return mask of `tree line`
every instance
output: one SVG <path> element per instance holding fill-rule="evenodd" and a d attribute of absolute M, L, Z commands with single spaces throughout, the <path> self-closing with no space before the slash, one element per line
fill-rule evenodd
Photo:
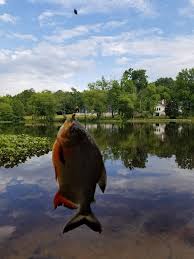
<path fill-rule="evenodd" d="M 123 119 L 135 117 L 149 118 L 153 116 L 155 108 L 159 101 L 165 99 L 165 109 L 166 115 L 172 118 L 178 117 L 181 109 L 181 117 L 193 116 L 194 112 L 194 68 L 188 69 L 184 69 L 178 73 L 175 79 L 168 77 L 160 78 L 153 82 L 148 82 L 148 77 L 144 69 L 137 70 L 130 68 L 121 75 L 121 80 L 107 80 L 103 77 L 95 82 L 89 83 L 87 90 L 79 91 L 75 88 L 71 88 L 71 91 L 64 91 L 60 90 L 53 92 L 46 90 L 40 92 L 36 92 L 32 89 L 26 90 L 14 96 L 7 95 L 0 97 L 0 121 L 18 121 L 23 119 L 25 115 L 30 115 L 34 118 L 41 118 L 51 122 L 56 114 L 68 114 L 77 111 L 95 113 L 99 119 L 104 112 L 110 112 L 113 118 L 117 115 Z"/>

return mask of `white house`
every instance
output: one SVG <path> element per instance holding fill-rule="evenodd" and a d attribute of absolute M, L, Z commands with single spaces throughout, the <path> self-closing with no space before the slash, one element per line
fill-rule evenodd
<path fill-rule="evenodd" d="M 166 115 L 165 112 L 165 100 L 161 100 L 157 105 L 155 108 L 154 115 L 157 116 L 165 116 Z"/>

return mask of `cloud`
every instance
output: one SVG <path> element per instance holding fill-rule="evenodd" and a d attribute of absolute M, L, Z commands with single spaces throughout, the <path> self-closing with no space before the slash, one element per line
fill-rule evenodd
<path fill-rule="evenodd" d="M 45 39 L 56 43 L 60 43 L 67 39 L 69 39 L 81 36 L 85 36 L 91 32 L 96 32 L 100 30 L 101 24 L 96 24 L 94 25 L 82 25 L 69 29 L 63 30 L 65 29 L 58 29 L 54 34 L 50 36 L 46 36 L 44 37 Z"/>
<path fill-rule="evenodd" d="M 44 39 L 49 41 L 57 43 L 61 43 L 66 40 L 68 39 L 72 39 L 74 38 L 83 36 L 88 37 L 92 35 L 96 35 L 96 33 L 108 32 L 109 33 L 113 30 L 126 25 L 127 24 L 127 20 L 119 20 L 121 21 L 116 20 L 113 20 L 102 23 L 92 24 L 90 24 L 76 26 L 72 28 L 68 29 L 63 29 L 59 28 L 54 31 L 51 35 L 48 35 L 44 36 Z M 142 33 L 145 33 L 143 30 Z"/>
<path fill-rule="evenodd" d="M 2 242 L 6 239 L 10 238 L 13 233 L 15 232 L 16 228 L 15 226 L 7 225 L 3 226 L 1 226 L 0 229 L 0 242 Z"/>
<path fill-rule="evenodd" d="M 72 29 L 57 31 L 53 34 L 47 36 L 51 41 L 35 42 L 35 46 L 28 48 L 21 48 L 13 50 L 3 49 L 0 50 L 0 76 L 1 94 L 14 94 L 27 88 L 33 88 L 38 91 L 46 89 L 54 91 L 61 89 L 69 90 L 72 86 L 84 89 L 87 83 L 101 77 L 102 73 L 105 77 L 111 74 L 119 78 L 124 69 L 129 67 L 146 69 L 151 81 L 162 76 L 170 76 L 175 77 L 180 70 L 187 67 L 193 67 L 194 61 L 194 51 L 193 46 L 194 38 L 194 34 L 171 37 L 167 37 L 163 35 L 161 30 L 157 28 L 153 28 L 145 30 L 140 30 L 117 33 L 113 35 L 106 35 L 106 29 L 101 33 L 102 28 L 106 24 L 96 24 L 92 25 L 77 26 Z M 74 41 L 64 41 L 64 38 L 69 39 L 74 38 Z M 24 36 L 16 34 L 15 37 L 25 38 Z M 32 40 L 33 36 L 25 36 Z M 100 33 L 96 33 L 99 29 Z M 85 36 L 80 38 L 79 36 Z"/>
<path fill-rule="evenodd" d="M 27 34 L 15 33 L 11 32 L 13 33 L 1 33 L 1 36 L 4 36 L 8 38 L 13 39 L 13 38 L 18 39 L 24 41 L 30 41 L 37 42 L 38 40 L 35 36 L 31 34 Z"/>
<path fill-rule="evenodd" d="M 0 50 L 0 76 L 1 94 L 10 93 L 15 94 L 27 88 L 31 87 L 38 91 L 46 89 L 54 91 L 60 88 L 70 89 L 73 86 L 70 82 L 70 78 L 75 75 L 81 73 L 81 71 L 87 71 L 88 68 L 92 68 L 94 64 L 90 58 L 88 59 L 81 58 L 82 54 L 84 58 L 88 53 L 72 55 L 71 52 L 76 52 L 75 46 L 56 46 L 45 42 L 41 42 L 31 49 L 7 50 Z"/>
<path fill-rule="evenodd" d="M 0 16 L 0 22 L 4 22 L 14 24 L 16 23 L 17 18 L 11 15 L 12 14 L 5 13 L 1 15 Z"/>
<path fill-rule="evenodd" d="M 182 15 L 186 17 L 193 18 L 194 16 L 194 0 L 189 0 L 189 2 L 187 6 L 183 8 L 179 9 L 180 16 L 181 15 Z"/>
<path fill-rule="evenodd" d="M 128 20 L 122 20 L 124 21 L 120 20 L 119 21 L 117 20 L 112 20 L 114 21 L 109 21 L 104 24 L 103 27 L 105 29 L 115 29 L 123 26 L 127 24 Z"/>
<path fill-rule="evenodd" d="M 155 12 L 152 5 L 152 1 L 150 0 L 124 0 L 120 1 L 114 0 L 97 0 L 99 1 L 93 0 L 89 0 L 91 1 L 85 0 L 43 0 L 43 2 L 46 2 L 52 4 L 57 4 L 62 6 L 66 9 L 71 9 L 76 7 L 79 11 L 79 14 L 101 13 L 109 13 L 114 12 L 120 10 L 127 10 L 127 8 L 136 10 L 137 12 L 142 13 L 146 15 L 151 15 L 155 14 Z M 36 3 L 40 2 L 37 0 L 31 0 L 31 2 Z"/>
<path fill-rule="evenodd" d="M 0 5 L 2 5 L 6 4 L 6 0 L 0 0 Z"/>
<path fill-rule="evenodd" d="M 53 21 L 53 17 L 60 16 L 66 17 L 70 17 L 73 15 L 69 13 L 64 11 L 59 11 L 47 10 L 43 12 L 38 16 L 38 19 L 40 26 L 49 25 L 55 25 L 55 22 Z"/>

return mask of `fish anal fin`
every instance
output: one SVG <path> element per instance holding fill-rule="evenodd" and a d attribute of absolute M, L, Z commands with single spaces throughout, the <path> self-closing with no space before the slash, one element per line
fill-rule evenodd
<path fill-rule="evenodd" d="M 102 192 L 104 193 L 106 187 L 107 181 L 107 177 L 105 168 L 103 166 L 103 169 L 101 173 L 101 175 L 99 179 L 98 184 Z"/>
<path fill-rule="evenodd" d="M 62 196 L 58 191 L 55 195 L 54 200 L 54 206 L 55 210 L 58 206 L 62 206 L 62 205 L 70 209 L 76 209 L 79 207 L 71 201 Z"/>
<path fill-rule="evenodd" d="M 63 233 L 65 233 L 74 229 L 84 224 L 88 226 L 91 229 L 96 232 L 97 232 L 101 233 L 102 231 L 101 225 L 97 218 L 95 217 L 93 213 L 91 213 L 87 215 L 83 215 L 79 212 L 68 222 L 64 228 Z"/>

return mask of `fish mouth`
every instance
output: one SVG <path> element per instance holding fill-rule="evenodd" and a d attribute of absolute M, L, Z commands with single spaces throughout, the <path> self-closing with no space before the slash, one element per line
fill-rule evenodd
<path fill-rule="evenodd" d="M 81 139 L 85 136 L 85 132 L 78 126 L 76 124 L 72 124 L 71 128 L 70 129 L 70 135 L 73 139 L 75 137 Z"/>

